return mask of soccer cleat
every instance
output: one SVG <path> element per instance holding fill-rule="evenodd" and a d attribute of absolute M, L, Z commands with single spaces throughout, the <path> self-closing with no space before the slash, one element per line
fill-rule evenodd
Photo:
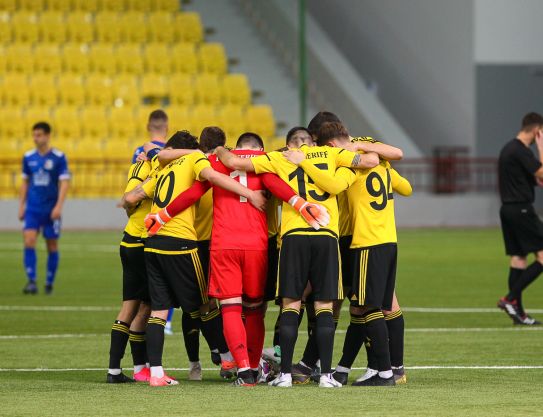
<path fill-rule="evenodd" d="M 269 381 L 269 377 L 271 376 L 272 372 L 272 368 L 268 362 L 262 358 L 260 360 L 257 376 L 256 379 L 257 383 L 265 383 Z"/>
<path fill-rule="evenodd" d="M 321 371 L 319 366 L 318 365 L 314 367 L 311 372 L 310 380 L 316 383 L 320 383 Z"/>
<path fill-rule="evenodd" d="M 308 367 L 299 363 L 292 365 L 292 382 L 297 385 L 302 384 L 308 384 L 311 380 L 311 376 L 312 370 Z"/>
<path fill-rule="evenodd" d="M 403 367 L 396 368 L 392 368 L 394 379 L 396 384 L 405 384 L 407 383 L 407 379 L 404 368 Z"/>
<path fill-rule="evenodd" d="M 36 282 L 28 282 L 24 288 L 23 289 L 23 293 L 26 294 L 33 294 L 33 295 L 38 293 L 38 289 L 35 283 Z"/>
<path fill-rule="evenodd" d="M 157 387 L 162 386 L 167 386 L 178 385 L 179 383 L 178 381 L 166 375 L 162 376 L 164 377 L 150 377 L 149 385 Z"/>
<path fill-rule="evenodd" d="M 144 367 L 140 372 L 136 373 L 134 373 L 133 377 L 136 382 L 149 382 L 150 380 L 150 368 Z"/>
<path fill-rule="evenodd" d="M 343 385 L 334 378 L 333 379 L 332 374 L 324 374 L 320 376 L 319 385 L 320 388 L 341 388 Z"/>
<path fill-rule="evenodd" d="M 378 375 L 380 374 L 376 374 L 371 377 L 367 379 L 354 381 L 352 385 L 355 386 L 395 386 L 395 380 L 393 375 L 389 378 L 382 378 Z"/>
<path fill-rule="evenodd" d="M 248 371 L 250 372 L 241 372 L 238 376 L 232 383 L 231 385 L 237 387 L 253 387 L 257 384 L 255 379 L 251 370 Z"/>
<path fill-rule="evenodd" d="M 108 371 L 106 381 L 108 383 L 115 383 L 113 384 L 120 383 L 133 383 L 136 381 L 135 380 L 125 375 L 121 372 L 120 374 L 116 375 L 110 374 Z"/>
<path fill-rule="evenodd" d="M 211 352 L 211 360 L 214 365 L 221 365 L 221 358 L 219 352 Z"/>
<path fill-rule="evenodd" d="M 519 317 L 521 318 L 518 319 L 514 319 L 514 324 L 516 325 L 520 325 L 535 326 L 543 324 L 539 321 L 526 314 Z"/>
<path fill-rule="evenodd" d="M 349 382 L 348 381 L 349 374 L 345 372 L 341 372 L 335 371 L 332 373 L 332 377 L 337 381 L 343 385 L 345 385 Z"/>
<path fill-rule="evenodd" d="M 224 379 L 231 379 L 236 374 L 237 370 L 237 366 L 235 361 L 231 361 L 223 360 L 221 363 L 220 376 Z"/>
<path fill-rule="evenodd" d="M 51 284 L 46 284 L 44 288 L 44 291 L 46 295 L 51 295 L 53 291 L 53 285 Z"/>
<path fill-rule="evenodd" d="M 291 374 L 287 374 L 281 373 L 275 379 L 268 383 L 269 386 L 276 387 L 281 387 L 283 388 L 292 387 L 292 378 Z"/>
<path fill-rule="evenodd" d="M 499 308 L 506 312 L 507 315 L 512 319 L 514 323 L 523 321 L 522 320 L 522 318 L 518 310 L 517 301 L 515 300 L 510 301 L 503 297 L 498 301 L 497 306 Z"/>
<path fill-rule="evenodd" d="M 201 381 L 202 379 L 202 370 L 200 362 L 196 362 L 198 363 L 191 363 L 189 367 L 189 372 L 188 379 L 192 381 Z"/>

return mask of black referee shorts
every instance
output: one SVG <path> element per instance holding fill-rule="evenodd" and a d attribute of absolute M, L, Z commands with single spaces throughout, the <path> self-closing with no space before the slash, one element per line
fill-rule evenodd
<path fill-rule="evenodd" d="M 500 217 L 506 252 L 508 256 L 520 256 L 524 257 L 531 253 L 534 253 L 543 250 L 543 223 L 535 212 L 533 205 L 525 203 L 510 203 L 503 204 L 500 210 Z"/>
<path fill-rule="evenodd" d="M 148 284 L 144 254 L 144 242 L 141 238 L 132 236 L 125 232 L 120 247 L 120 255 L 123 272 L 123 301 L 134 300 L 140 300 L 145 302 L 149 302 L 149 297 Z"/>

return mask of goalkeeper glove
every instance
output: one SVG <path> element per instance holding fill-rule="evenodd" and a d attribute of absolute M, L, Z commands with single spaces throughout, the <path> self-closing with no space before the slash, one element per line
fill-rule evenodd
<path fill-rule="evenodd" d="M 295 209 L 299 212 L 306 222 L 316 230 L 319 230 L 320 226 L 324 227 L 328 225 L 330 220 L 330 216 L 325 207 L 320 205 L 308 202 L 302 198 L 298 196 L 294 196 L 289 200 L 289 204 Z"/>
<path fill-rule="evenodd" d="M 171 216 L 170 216 L 165 208 L 160 211 L 156 213 L 150 213 L 145 217 L 144 222 L 146 228 L 149 236 L 153 236 L 161 229 L 163 225 L 171 220 Z"/>

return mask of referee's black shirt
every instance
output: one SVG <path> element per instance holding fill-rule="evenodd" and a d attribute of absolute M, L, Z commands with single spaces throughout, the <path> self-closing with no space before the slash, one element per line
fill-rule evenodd
<path fill-rule="evenodd" d="M 500 196 L 502 203 L 533 203 L 535 198 L 534 188 L 536 184 L 535 173 L 542 165 L 540 161 L 535 156 L 531 150 L 527 147 L 518 139 L 513 139 L 504 146 L 500 153 L 498 165 L 499 185 Z"/>

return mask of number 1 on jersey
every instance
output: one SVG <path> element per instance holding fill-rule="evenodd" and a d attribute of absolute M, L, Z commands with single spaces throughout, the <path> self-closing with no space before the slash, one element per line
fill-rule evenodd
<path fill-rule="evenodd" d="M 235 170 L 230 173 L 230 177 L 234 179 L 239 177 L 239 183 L 243 186 L 247 188 L 248 185 L 247 176 L 246 172 L 244 171 Z M 240 202 L 247 202 L 247 198 L 242 196 L 240 196 Z"/>

